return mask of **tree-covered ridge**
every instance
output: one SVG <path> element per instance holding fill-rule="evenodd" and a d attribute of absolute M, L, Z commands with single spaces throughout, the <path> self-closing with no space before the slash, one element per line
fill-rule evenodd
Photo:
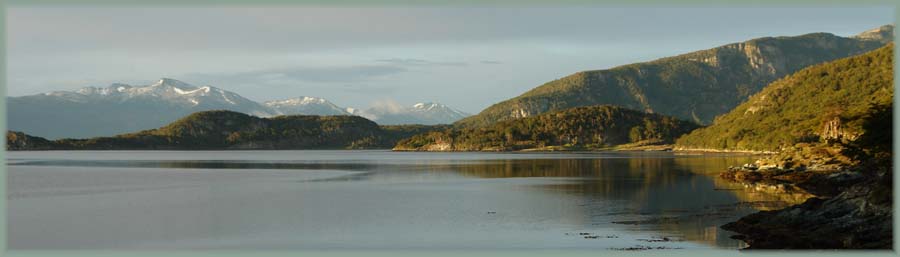
<path fill-rule="evenodd" d="M 184 150 L 203 149 L 362 149 L 391 148 L 399 139 L 436 129 L 443 129 L 447 126 L 380 126 L 369 120 L 356 116 L 324 116 L 302 115 L 280 116 L 269 118 L 261 118 L 236 112 L 219 110 L 194 113 L 160 128 L 109 137 L 99 137 L 87 139 L 64 139 L 49 141 L 42 138 L 28 136 L 20 132 L 9 132 L 7 141 L 9 150 L 86 149 L 104 150 L 125 149 L 180 149 Z M 15 143 L 14 139 L 26 139 L 33 143 Z"/>
<path fill-rule="evenodd" d="M 53 142 L 40 137 L 36 137 L 28 135 L 22 132 L 14 131 L 8 131 L 6 136 L 7 140 L 6 146 L 8 150 L 22 150 L 26 149 L 37 150 L 48 150 L 52 149 L 57 145 Z"/>
<path fill-rule="evenodd" d="M 884 45 L 884 41 L 858 37 L 845 38 L 826 33 L 814 33 L 793 37 L 766 37 L 653 61 L 620 66 L 610 69 L 579 72 L 544 84 L 519 96 L 493 105 L 478 114 L 459 121 L 455 125 L 463 127 L 487 126 L 495 122 L 520 118 L 573 107 L 606 104 L 668 115 L 708 125 L 715 117 L 729 111 L 770 82 L 808 66 L 870 51 Z"/>
<path fill-rule="evenodd" d="M 500 151 L 558 147 L 569 149 L 598 149 L 626 144 L 659 144 L 672 143 L 675 138 L 698 127 L 695 123 L 657 114 L 653 114 L 607 105 L 580 107 L 514 120 L 502 122 L 487 127 L 450 129 L 422 134 L 400 141 L 394 149 L 399 150 L 450 151 Z"/>
<path fill-rule="evenodd" d="M 775 82 L 753 96 L 730 112 L 716 119 L 711 126 L 697 130 L 677 140 L 677 147 L 690 148 L 775 151 L 782 147 L 800 143 L 833 142 L 850 142 L 866 132 L 862 127 L 862 121 L 874 107 L 892 104 L 893 90 L 893 43 L 873 51 L 860 55 L 810 67 Z"/>

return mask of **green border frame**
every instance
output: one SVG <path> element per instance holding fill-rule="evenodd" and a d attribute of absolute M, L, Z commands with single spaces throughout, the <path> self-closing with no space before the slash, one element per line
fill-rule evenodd
<path fill-rule="evenodd" d="M 4 25 L 0 34 L 0 56 L 4 57 L 0 65 L 0 89 L 5 97 L 7 91 L 6 24 L 7 6 L 75 6 L 79 5 L 96 6 L 187 6 L 195 7 L 214 6 L 305 5 L 346 6 L 558 6 L 598 5 L 609 6 L 657 6 L 674 7 L 678 6 L 753 7 L 763 6 L 804 7 L 835 7 L 880 6 L 894 9 L 895 23 L 897 25 L 897 15 L 900 10 L 900 3 L 888 0 L 858 0 L 854 1 L 828 0 L 726 0 L 719 1 L 705 0 L 559 0 L 424 0 L 420 1 L 408 0 L 260 0 L 121 0 L 5 0 L 0 0 L 0 19 Z M 571 250 L 490 250 L 486 251 L 458 250 L 445 251 L 407 250 L 373 250 L 257 251 L 253 250 L 217 251 L 100 251 L 68 250 L 64 251 L 36 250 L 21 250 L 7 251 L 6 186 L 6 140 L 1 140 L 0 145 L 0 183 L 0 205 L 3 209 L 0 214 L 0 254 L 10 256 L 36 257 L 41 256 L 228 256 L 416 256 L 472 256 L 595 256 L 599 254 L 613 256 L 647 255 L 652 256 L 724 256 L 753 255 L 778 256 L 782 255 L 797 256 L 820 256 L 824 255 L 837 256 L 895 256 L 900 248 L 900 242 L 895 238 L 893 251 L 840 251 L 828 250 L 806 251 L 762 251 L 700 250 L 644 251 L 634 252 Z M 0 128 L 6 131 L 6 97 L 0 99 Z M 898 218 L 895 213 L 893 224 L 895 233 L 898 229 Z M 898 209 L 896 200 L 900 194 L 894 189 L 894 209 Z M 900 177 L 894 175 L 894 186 L 898 185 Z M 894 120 L 900 119 L 900 114 L 894 111 Z M 894 79 L 899 74 L 895 62 Z M 895 61 L 900 55 L 895 46 Z M 900 149 L 895 139 L 894 152 Z M 894 155 L 895 165 L 900 157 Z M 899 85 L 895 79 L 895 88 Z M 899 129 L 895 126 L 895 134 Z"/>

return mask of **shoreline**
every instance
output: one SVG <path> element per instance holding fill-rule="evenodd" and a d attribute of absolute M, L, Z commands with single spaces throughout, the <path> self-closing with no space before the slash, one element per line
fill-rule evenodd
<path fill-rule="evenodd" d="M 674 147 L 673 151 L 678 152 L 692 152 L 715 153 L 743 153 L 755 155 L 771 155 L 779 153 L 774 151 L 768 151 L 746 150 L 738 150 L 722 149 L 700 148 Z"/>
<path fill-rule="evenodd" d="M 406 150 L 387 148 L 360 148 L 356 149 L 334 148 L 293 149 L 289 148 L 278 149 L 258 148 L 193 148 L 189 149 L 169 148 L 154 148 L 150 149 L 144 148 L 104 149 L 38 149 L 6 149 L 7 152 L 42 152 L 65 151 L 97 151 L 101 152 L 108 151 L 182 151 L 186 152 L 195 151 L 295 151 L 380 151 L 399 152 L 456 153 L 550 153 L 573 152 L 666 152 L 681 155 L 703 155 L 726 154 L 749 155 L 771 155 L 772 153 L 741 151 L 721 151 L 691 150 L 673 150 L 669 148 L 659 149 L 639 147 L 631 148 L 613 148 L 587 149 L 580 148 L 562 149 L 541 149 L 533 148 L 517 150 Z"/>
<path fill-rule="evenodd" d="M 730 238 L 744 241 L 749 245 L 746 249 L 890 249 L 893 244 L 892 226 L 884 227 L 884 220 L 891 220 L 893 207 L 889 197 L 885 201 L 886 190 L 890 194 L 891 187 L 890 170 L 871 173 L 869 167 L 853 165 L 839 166 L 833 169 L 808 169 L 801 167 L 756 166 L 751 163 L 738 167 L 732 167 L 718 174 L 720 178 L 745 185 L 743 189 L 788 197 L 795 197 L 802 202 L 779 210 L 761 211 L 747 215 L 735 221 L 720 226 L 722 229 L 738 233 Z"/>
<path fill-rule="evenodd" d="M 743 150 L 709 149 L 675 147 L 675 145 L 669 144 L 663 145 L 639 145 L 635 146 L 629 145 L 622 145 L 609 147 L 599 148 L 571 147 L 559 146 L 551 146 L 536 148 L 529 148 L 514 150 L 488 149 L 474 150 L 434 150 L 412 149 L 403 149 L 393 148 L 392 151 L 401 152 L 509 152 L 513 153 L 518 152 L 668 152 L 684 154 L 730 154 L 753 155 L 773 155 L 779 152 L 765 151 Z"/>

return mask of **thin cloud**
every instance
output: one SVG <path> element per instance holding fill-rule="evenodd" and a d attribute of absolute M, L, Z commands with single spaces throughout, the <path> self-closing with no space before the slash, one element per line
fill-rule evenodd
<path fill-rule="evenodd" d="M 390 94 L 397 91 L 397 88 L 389 86 L 381 85 L 359 84 L 346 84 L 339 87 L 341 91 L 346 93 L 367 94 Z"/>
<path fill-rule="evenodd" d="M 393 99 L 381 99 L 375 101 L 371 103 L 371 109 L 382 112 L 394 114 L 402 112 L 405 108 L 397 101 Z"/>
<path fill-rule="evenodd" d="M 483 60 L 479 62 L 482 64 L 501 64 L 503 63 L 499 61 L 487 60 Z"/>
<path fill-rule="evenodd" d="M 400 73 L 407 72 L 406 68 L 394 65 L 363 65 L 359 66 L 323 67 L 301 67 L 278 69 L 233 73 L 220 73 L 188 74 L 184 78 L 199 81 L 223 81 L 233 83 L 258 83 L 262 82 L 268 84 L 286 84 L 298 82 L 339 83 L 363 82 Z"/>
<path fill-rule="evenodd" d="M 407 66 L 467 66 L 468 64 L 464 62 L 443 62 L 431 61 L 422 59 L 406 58 L 391 58 L 387 59 L 379 59 L 374 61 L 378 62 L 387 63 L 396 65 Z"/>

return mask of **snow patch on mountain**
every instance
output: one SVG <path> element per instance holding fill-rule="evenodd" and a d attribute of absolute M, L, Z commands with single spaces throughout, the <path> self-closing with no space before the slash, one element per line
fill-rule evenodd
<path fill-rule="evenodd" d="M 266 101 L 262 104 L 270 108 L 280 115 L 351 115 L 345 109 L 337 106 L 323 98 L 304 96 L 280 100 Z"/>
<path fill-rule="evenodd" d="M 209 93 L 210 91 L 210 87 L 206 86 L 208 87 L 202 87 L 198 89 L 190 90 L 187 91 L 183 89 L 175 87 L 173 87 L 174 91 L 179 94 L 185 95 L 186 94 L 193 94 L 198 92 Z M 124 90 L 119 90 L 120 92 Z"/>
<path fill-rule="evenodd" d="M 417 103 L 410 107 L 405 107 L 393 101 L 380 101 L 374 103 L 372 107 L 363 111 L 355 110 L 351 114 L 360 116 L 374 121 L 383 125 L 414 124 L 434 125 L 437 124 L 449 124 L 471 115 L 439 103 L 427 102 Z"/>

